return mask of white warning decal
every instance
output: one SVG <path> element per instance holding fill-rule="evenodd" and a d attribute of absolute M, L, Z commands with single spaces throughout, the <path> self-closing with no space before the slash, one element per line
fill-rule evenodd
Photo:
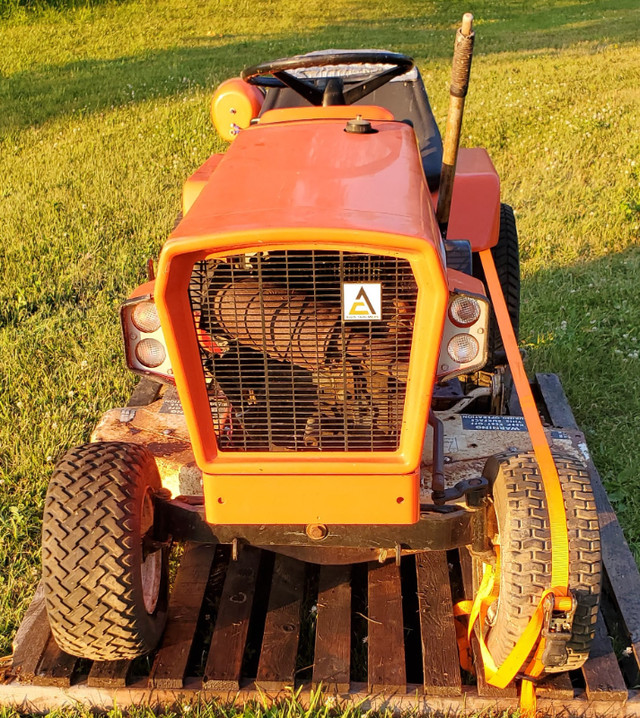
<path fill-rule="evenodd" d="M 343 283 L 343 317 L 345 321 L 369 321 L 382 319 L 381 296 L 381 283 Z"/>

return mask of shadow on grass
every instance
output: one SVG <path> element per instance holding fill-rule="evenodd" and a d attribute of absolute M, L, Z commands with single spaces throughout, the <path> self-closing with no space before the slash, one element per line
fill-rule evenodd
<path fill-rule="evenodd" d="M 202 37 L 183 38 L 185 45 L 110 60 L 86 59 L 62 65 L 50 65 L 0 79 L 0 132 L 5 133 L 41 124 L 53 118 L 93 113 L 136 102 L 179 95 L 189 88 L 207 88 L 238 72 L 246 64 L 327 47 L 385 47 L 411 54 L 420 61 L 450 59 L 452 44 L 452 29 L 464 10 L 471 9 L 476 15 L 479 54 L 499 52 L 527 52 L 560 48 L 579 43 L 635 42 L 640 24 L 636 12 L 637 0 L 618 0 L 614 10 L 608 0 L 556 4 L 550 7 L 540 3 L 512 2 L 499 4 L 469 0 L 437 4 L 426 13 L 423 9 L 414 16 L 329 25 L 318 31 L 293 35 L 265 35 L 249 38 L 229 36 L 220 38 Z"/>
<path fill-rule="evenodd" d="M 113 0 L 0 0 L 0 18 L 8 18 L 21 11 L 32 12 L 41 12 L 46 9 L 51 8 L 57 10 L 72 10 L 80 8 L 94 7 L 109 2 L 113 2 Z M 119 3 L 129 1 L 127 0 L 114 0 Z"/>
<path fill-rule="evenodd" d="M 640 269 L 640 245 L 595 260 L 541 270 L 523 281 L 521 338 L 528 355 L 527 368 L 531 374 L 538 371 L 557 373 L 560 377 L 579 425 L 585 433 L 595 463 L 600 469 L 612 502 L 636 556 L 640 556 L 640 453 L 637 449 L 640 432 L 640 397 L 638 381 L 640 374 L 640 285 L 637 280 Z"/>

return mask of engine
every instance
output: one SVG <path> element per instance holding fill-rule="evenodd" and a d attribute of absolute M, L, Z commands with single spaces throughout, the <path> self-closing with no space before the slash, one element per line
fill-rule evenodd
<path fill-rule="evenodd" d="M 199 261 L 194 266 L 189 289 L 190 299 L 214 424 L 221 451 L 395 451 L 399 445 L 418 287 L 407 259 L 342 251 L 283 250 L 264 251 Z"/>

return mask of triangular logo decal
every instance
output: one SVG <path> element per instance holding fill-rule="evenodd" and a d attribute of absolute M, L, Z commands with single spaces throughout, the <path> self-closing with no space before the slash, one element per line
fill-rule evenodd
<path fill-rule="evenodd" d="M 370 321 L 382 319 L 381 304 L 381 283 L 343 283 L 343 317 L 345 321 Z"/>

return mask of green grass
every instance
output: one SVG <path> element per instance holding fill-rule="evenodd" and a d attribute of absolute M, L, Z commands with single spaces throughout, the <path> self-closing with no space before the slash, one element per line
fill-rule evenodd
<path fill-rule="evenodd" d="M 146 258 L 157 254 L 179 208 L 181 181 L 213 152 L 224 149 L 208 122 L 208 100 L 216 84 L 249 63 L 324 47 L 388 47 L 416 56 L 442 128 L 446 114 L 452 29 L 467 8 L 476 13 L 477 48 L 463 134 L 463 144 L 487 146 L 501 175 L 503 199 L 515 207 L 521 238 L 523 273 L 522 344 L 527 348 L 529 369 L 559 373 L 636 556 L 640 560 L 640 282 L 640 138 L 638 132 L 640 57 L 638 0 L 513 0 L 509 2 L 401 0 L 366 3 L 349 0 L 183 0 L 132 0 L 119 3 L 71 4 L 67 9 L 2 5 L 0 69 L 0 569 L 0 655 L 6 653 L 39 575 L 39 530 L 44 494 L 54 461 L 69 446 L 86 440 L 101 411 L 125 402 L 134 380 L 123 370 L 117 314 L 119 303 L 143 277 Z"/>
<path fill-rule="evenodd" d="M 243 707 L 215 701 L 196 703 L 184 702 L 161 714 L 163 718 L 364 718 L 394 718 L 394 713 L 389 709 L 372 710 L 363 705 L 342 705 L 318 691 L 311 694 L 309 701 L 304 705 L 298 699 L 296 693 L 283 697 L 274 703 L 267 699 L 251 701 Z M 105 713 L 105 718 L 154 718 L 160 713 L 145 707 L 140 707 L 125 711 L 115 708 Z M 96 713 L 80 707 L 53 711 L 48 714 L 49 718 L 92 718 Z M 14 710 L 0 708 L 0 718 L 18 718 L 20 714 Z M 415 718 L 416 713 L 407 711 L 403 714 L 403 718 Z M 494 714 L 494 718 L 506 718 L 506 714 Z"/>

